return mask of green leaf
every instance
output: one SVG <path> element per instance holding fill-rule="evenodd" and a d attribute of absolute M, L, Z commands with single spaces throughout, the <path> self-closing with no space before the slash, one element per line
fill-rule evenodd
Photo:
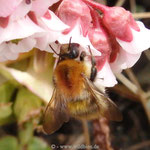
<path fill-rule="evenodd" d="M 11 115 L 12 113 L 12 108 L 11 107 L 12 103 L 0 103 L 0 120 L 5 118 Z"/>
<path fill-rule="evenodd" d="M 42 140 L 42 139 L 35 137 L 34 137 L 29 144 L 27 150 L 51 150 L 50 147 L 46 144 L 47 143 Z"/>
<path fill-rule="evenodd" d="M 7 82 L 3 83 L 0 87 L 0 103 L 3 102 L 1 103 L 5 102 L 9 102 L 10 101 L 13 94 L 15 90 L 15 86 L 9 82 Z"/>
<path fill-rule="evenodd" d="M 18 142 L 16 138 L 12 136 L 6 136 L 0 139 L 0 150 L 18 150 L 19 149 Z"/>
<path fill-rule="evenodd" d="M 14 93 L 15 89 L 15 86 L 9 82 L 7 82 L 3 83 L 0 87 L 0 125 L 4 125 L 5 124 L 10 123 L 15 120 L 14 119 L 14 118 L 12 114 L 12 103 L 10 102 Z"/>
<path fill-rule="evenodd" d="M 12 81 L 13 80 L 14 80 L 13 76 L 11 75 L 8 69 L 5 65 L 1 64 L 0 65 L 0 74 L 6 78 Z"/>
<path fill-rule="evenodd" d="M 32 112 L 37 109 L 39 109 L 42 103 L 41 99 L 29 91 L 25 88 L 21 88 L 17 94 L 16 100 L 14 106 L 14 112 L 17 118 L 19 123 L 21 123 L 27 119 L 27 118 L 31 118 L 29 116 L 29 114 Z"/>
<path fill-rule="evenodd" d="M 13 84 L 18 85 L 18 83 L 25 86 L 32 92 L 36 95 L 38 96 L 47 103 L 48 103 L 52 95 L 53 88 L 52 83 L 52 66 L 48 66 L 46 72 L 38 73 L 34 72 L 33 68 L 30 68 L 30 70 L 28 70 L 28 72 L 21 71 L 16 69 L 9 68 L 3 65 L 0 65 L 0 73 L 12 82 Z"/>
<path fill-rule="evenodd" d="M 8 80 L 4 77 L 4 76 L 0 74 L 0 86 Z"/>
<path fill-rule="evenodd" d="M 19 131 L 19 136 L 20 142 L 22 146 L 26 145 L 30 142 L 33 137 L 33 131 L 34 133 L 33 124 L 32 122 L 28 122 L 26 123 L 25 123 L 21 129 Z"/>
<path fill-rule="evenodd" d="M 6 118 L 0 119 L 0 125 L 2 125 L 9 124 L 15 121 L 15 119 L 13 115 L 10 115 L 10 116 Z"/>

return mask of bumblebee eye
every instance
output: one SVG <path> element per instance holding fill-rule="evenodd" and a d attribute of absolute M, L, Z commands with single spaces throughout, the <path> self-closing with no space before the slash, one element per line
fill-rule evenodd
<path fill-rule="evenodd" d="M 78 57 L 79 55 L 79 50 L 76 48 L 75 48 L 71 50 L 70 53 L 70 57 L 73 59 Z"/>
<path fill-rule="evenodd" d="M 79 51 L 78 47 L 79 49 L 79 44 L 75 43 L 72 43 L 70 48 L 70 52 L 69 55 L 70 53 L 70 58 L 72 58 L 73 59 L 78 57 L 79 55 Z"/>

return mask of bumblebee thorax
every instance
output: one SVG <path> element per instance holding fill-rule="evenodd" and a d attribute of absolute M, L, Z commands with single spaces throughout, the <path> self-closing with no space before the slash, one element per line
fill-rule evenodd
<path fill-rule="evenodd" d="M 83 62 L 71 59 L 67 59 L 60 62 L 59 63 L 56 68 L 54 72 L 54 83 L 56 87 L 61 93 L 62 95 L 66 97 L 70 97 L 75 98 L 75 96 L 79 96 L 84 88 L 84 83 L 83 78 L 81 74 L 83 73 L 86 74 L 86 67 Z"/>

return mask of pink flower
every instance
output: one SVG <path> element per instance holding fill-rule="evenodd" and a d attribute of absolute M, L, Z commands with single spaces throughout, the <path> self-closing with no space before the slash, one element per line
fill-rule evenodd
<path fill-rule="evenodd" d="M 88 35 L 91 42 L 94 47 L 101 52 L 101 56 L 96 56 L 97 69 L 98 71 L 97 78 L 95 82 L 96 85 L 99 86 L 101 85 L 106 86 L 114 86 L 117 82 L 115 77 L 113 73 L 109 64 L 110 61 L 114 59 L 117 56 L 113 55 L 113 49 L 115 48 L 116 52 L 117 51 L 119 47 L 116 43 L 116 40 L 112 37 L 114 36 L 110 36 L 103 26 L 102 21 L 99 15 L 95 10 L 91 9 L 91 15 L 93 19 L 93 26 L 89 31 Z"/>
<path fill-rule="evenodd" d="M 40 17 L 43 16 L 44 16 L 44 15 L 47 11 L 50 6 L 59 1 L 60 0 L 43 0 L 45 1 L 41 0 L 34 0 L 36 1 L 32 1 L 32 6 L 31 11 L 35 12 L 36 16 Z"/>
<path fill-rule="evenodd" d="M 15 60 L 20 52 L 27 52 L 33 48 L 35 46 L 36 42 L 33 38 L 32 41 L 34 40 L 35 41 L 31 44 L 31 38 L 29 38 L 30 40 L 25 39 L 35 34 L 36 33 L 40 33 L 44 31 L 43 29 L 39 27 L 35 24 L 33 23 L 29 17 L 26 17 L 13 22 L 9 22 L 8 26 L 5 28 L 0 27 L 0 47 L 0 61 L 11 60 Z M 15 40 L 16 39 L 23 39 L 17 42 L 11 42 L 11 40 Z"/>
<path fill-rule="evenodd" d="M 145 27 L 142 22 L 137 22 L 133 19 L 132 14 L 128 11 L 121 7 L 108 7 L 92 1 L 88 0 L 83 0 L 85 3 L 93 7 L 93 9 L 99 9 L 103 14 L 102 18 L 101 16 L 101 21 L 105 29 L 113 41 L 113 45 L 119 50 L 113 49 L 112 48 L 111 56 L 112 54 L 115 56 L 114 58 L 110 57 L 110 62 L 109 62 L 114 73 L 115 72 L 121 72 L 123 68 L 124 69 L 131 67 L 137 62 L 141 54 L 141 52 L 149 48 L 150 46 L 150 30 L 146 28 Z M 112 44 L 112 42 L 109 43 Z"/>
<path fill-rule="evenodd" d="M 64 30 L 68 28 L 68 26 L 61 21 L 54 13 L 49 10 L 48 10 L 43 17 L 38 18 L 38 22 L 39 26 L 43 28 L 45 31 L 42 35 L 38 37 L 36 36 L 37 45 L 36 43 L 35 47 L 36 47 L 40 49 L 40 50 L 44 50 L 50 52 L 54 52 L 50 49 L 49 44 L 50 44 L 54 43 L 61 35 Z"/>
<path fill-rule="evenodd" d="M 83 0 L 76 0 L 72 1 L 68 0 L 63 0 L 61 4 L 60 4 L 56 13 L 59 18 L 66 24 L 70 26 L 71 29 L 75 27 L 74 26 L 77 24 L 80 24 L 82 31 L 82 32 L 85 37 L 87 33 L 89 28 L 90 28 L 91 22 L 90 10 L 87 5 L 83 2 L 81 1 Z"/>
<path fill-rule="evenodd" d="M 34 1 L 28 0 L 14 0 L 10 2 L 10 0 L 6 1 L 2 0 L 0 3 L 1 12 L 0 13 L 0 61 L 4 61 L 10 59 L 16 59 L 21 52 L 27 52 L 34 47 L 50 52 L 54 52 L 50 49 L 49 44 L 59 53 L 61 44 L 69 43 L 70 38 L 72 38 L 71 42 L 80 44 L 81 50 L 86 51 L 87 55 L 91 55 L 88 46 L 90 46 L 92 54 L 96 58 L 98 74 L 94 84 L 106 86 L 114 86 L 117 82 L 114 73 L 120 72 L 124 69 L 131 67 L 137 62 L 140 57 L 142 51 L 143 51 L 150 47 L 150 30 L 145 28 L 142 22 L 136 22 L 133 18 L 130 12 L 121 7 L 108 7 L 90 0 L 61 0 L 63 1 L 55 0 L 38 0 Z M 97 10 L 101 11 L 102 15 L 97 12 Z M 12 41 L 17 39 L 17 43 Z M 49 7 L 53 5 L 53 8 Z"/>
<path fill-rule="evenodd" d="M 1 9 L 0 14 L 1 17 L 6 17 L 11 15 L 12 13 L 17 7 L 21 2 L 23 0 L 10 0 L 4 1 L 6 0 L 1 0 L 0 3 L 0 11 Z"/>
<path fill-rule="evenodd" d="M 84 50 L 90 55 L 88 47 L 89 44 L 91 48 L 94 52 L 93 55 L 98 56 L 102 55 L 101 54 L 98 50 L 94 48 L 90 41 L 88 37 L 88 32 L 90 28 L 92 19 L 91 20 L 90 10 L 86 4 L 80 0 L 76 0 L 72 1 L 68 0 L 63 0 L 59 6 L 58 7 L 56 11 L 57 16 L 66 24 L 68 25 L 68 28 L 62 32 L 62 33 L 57 40 L 59 43 L 60 44 L 64 44 L 69 42 L 70 38 L 72 38 L 70 42 L 79 43 L 82 49 Z M 55 44 L 53 44 L 53 47 L 57 48 L 55 50 L 59 52 L 60 48 L 60 46 L 58 46 Z"/>
<path fill-rule="evenodd" d="M 19 53 L 23 52 L 27 52 L 31 50 L 33 47 L 41 48 L 42 50 L 46 48 L 48 44 L 57 40 L 58 36 L 63 30 L 67 28 L 67 26 L 57 18 L 55 14 L 48 9 L 52 4 L 58 1 L 59 0 L 44 0 L 46 1 L 40 0 L 33 1 L 29 0 L 18 0 L 7 1 L 7 2 L 2 0 L 0 3 L 1 12 L 0 13 L 0 44 L 3 46 L 0 46 L 0 61 L 11 60 L 13 60 L 17 58 Z M 45 45 L 39 41 L 46 41 Z M 17 40 L 17 43 L 12 42 L 12 40 Z M 30 40 L 35 42 L 31 44 Z"/>
<path fill-rule="evenodd" d="M 89 55 L 86 45 L 90 45 L 92 50 L 92 54 L 96 57 L 98 72 L 97 79 L 99 84 L 106 86 L 114 86 L 117 82 L 115 77 L 113 73 L 121 72 L 122 70 L 133 66 L 137 61 L 140 58 L 141 52 L 145 50 L 150 47 L 150 30 L 145 28 L 143 24 L 135 21 L 132 16 L 130 12 L 121 7 L 108 7 L 95 2 L 90 0 L 77 0 L 73 1 L 67 0 L 63 0 L 59 6 L 56 12 L 58 16 L 65 24 L 69 25 L 70 28 L 65 31 L 58 39 L 59 44 L 68 43 L 70 37 L 72 37 L 72 41 L 80 44 Z M 103 15 L 99 15 L 96 11 L 96 9 L 99 9 Z"/>

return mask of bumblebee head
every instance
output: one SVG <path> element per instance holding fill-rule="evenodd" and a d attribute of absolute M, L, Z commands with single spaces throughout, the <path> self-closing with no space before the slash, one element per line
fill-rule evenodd
<path fill-rule="evenodd" d="M 62 44 L 60 48 L 60 53 L 59 54 L 55 51 L 51 45 L 49 45 L 51 49 L 52 49 L 55 54 L 59 56 L 59 61 L 58 62 L 62 61 L 63 60 L 70 59 L 74 59 L 78 58 L 79 54 L 80 50 L 79 52 L 80 45 L 77 43 L 71 43 L 71 37 L 70 40 L 68 44 Z"/>
<path fill-rule="evenodd" d="M 74 59 L 78 57 L 79 55 L 79 46 L 81 46 L 77 43 L 71 43 L 67 44 L 63 44 L 60 49 L 60 57 L 62 60 L 67 59 Z"/>

